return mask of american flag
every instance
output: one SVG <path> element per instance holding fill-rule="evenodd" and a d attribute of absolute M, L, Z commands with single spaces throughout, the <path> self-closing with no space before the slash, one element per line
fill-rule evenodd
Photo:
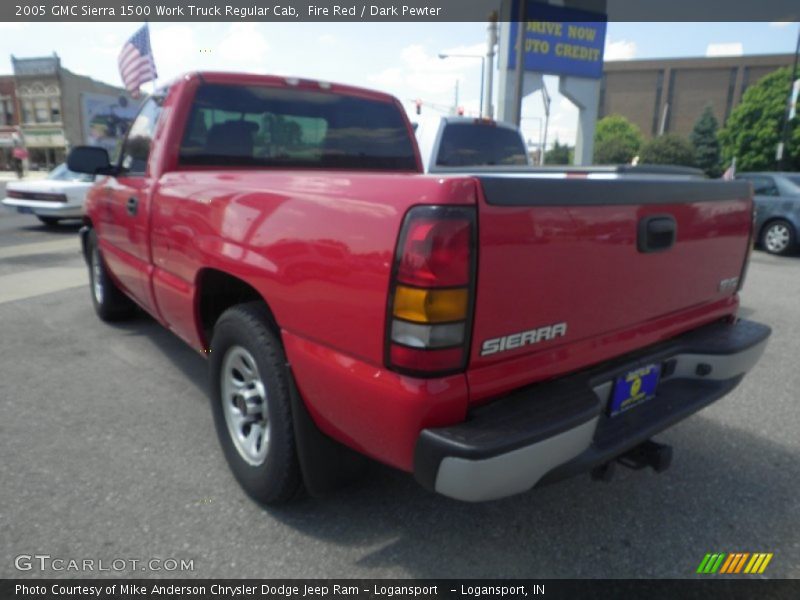
<path fill-rule="evenodd" d="M 150 42 L 148 25 L 144 24 L 125 44 L 118 58 L 118 65 L 121 77 L 126 88 L 134 97 L 138 97 L 140 84 L 157 79 L 157 74 Z"/>
<path fill-rule="evenodd" d="M 723 180 L 734 180 L 736 171 L 736 157 L 734 157 L 730 165 L 723 174 L 722 177 Z"/>

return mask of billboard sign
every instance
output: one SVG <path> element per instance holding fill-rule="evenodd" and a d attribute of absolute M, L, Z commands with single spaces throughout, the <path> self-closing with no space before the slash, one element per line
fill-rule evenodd
<path fill-rule="evenodd" d="M 605 15 L 586 11 L 545 4 L 531 0 L 527 0 L 526 22 L 524 26 L 524 67 L 526 71 L 597 79 L 602 77 L 604 49 L 607 23 Z M 512 21 L 510 25 L 508 68 L 515 69 L 517 52 L 516 43 L 519 27 L 518 21 Z M 519 0 L 512 2 L 512 19 L 519 13 Z"/>
<path fill-rule="evenodd" d="M 83 144 L 101 146 L 113 153 L 125 135 L 129 126 L 135 117 L 138 106 L 124 96 L 90 93 L 82 93 L 81 98 Z"/>

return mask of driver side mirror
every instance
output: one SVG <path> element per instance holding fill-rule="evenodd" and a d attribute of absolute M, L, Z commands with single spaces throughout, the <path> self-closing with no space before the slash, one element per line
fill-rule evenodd
<path fill-rule="evenodd" d="M 70 151 L 67 160 L 67 166 L 71 171 L 95 175 L 99 174 L 114 175 L 117 169 L 111 165 L 108 152 L 104 148 L 93 146 L 78 146 Z"/>

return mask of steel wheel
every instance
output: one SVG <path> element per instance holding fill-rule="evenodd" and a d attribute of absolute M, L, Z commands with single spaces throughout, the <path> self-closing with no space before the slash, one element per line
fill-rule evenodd
<path fill-rule="evenodd" d="M 95 301 L 99 304 L 103 303 L 104 296 L 103 275 L 100 255 L 96 244 L 92 249 L 91 259 L 92 289 Z"/>
<path fill-rule="evenodd" d="M 792 233 L 788 224 L 782 222 L 778 222 L 769 226 L 764 235 L 764 245 L 767 251 L 774 254 L 781 254 L 787 251 L 791 242 L 792 237 Z"/>
<path fill-rule="evenodd" d="M 289 374 L 280 338 L 265 304 L 258 300 L 229 307 L 219 318 L 214 326 L 209 352 L 211 392 L 211 405 L 216 431 L 226 459 L 234 475 L 247 494 L 260 503 L 273 505 L 289 501 L 302 489 L 302 477 L 295 444 L 295 425 L 292 413 Z"/>
<path fill-rule="evenodd" d="M 260 376 L 255 359 L 244 347 L 236 345 L 229 348 L 224 357 L 220 377 L 222 407 L 231 441 L 242 458 L 251 466 L 258 466 L 264 463 L 269 452 L 270 432 L 270 423 L 266 388 Z"/>
<path fill-rule="evenodd" d="M 88 232 L 86 252 L 89 275 L 90 298 L 97 314 L 103 321 L 115 321 L 131 316 L 135 310 L 132 302 L 118 287 L 110 276 L 99 250 L 97 235 L 93 229 Z"/>

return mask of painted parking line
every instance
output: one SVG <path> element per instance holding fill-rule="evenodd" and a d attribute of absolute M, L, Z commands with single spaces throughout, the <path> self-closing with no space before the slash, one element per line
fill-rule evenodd
<path fill-rule="evenodd" d="M 0 304 L 6 303 L 87 285 L 88 281 L 88 273 L 86 267 L 52 267 L 32 270 L 23 272 L 0 276 Z"/>
<path fill-rule="evenodd" d="M 76 236 L 65 239 L 35 243 L 27 243 L 4 247 L 0 247 L 0 260 L 8 258 L 41 254 L 55 253 L 73 251 L 77 254 L 80 253 L 80 242 Z"/>

